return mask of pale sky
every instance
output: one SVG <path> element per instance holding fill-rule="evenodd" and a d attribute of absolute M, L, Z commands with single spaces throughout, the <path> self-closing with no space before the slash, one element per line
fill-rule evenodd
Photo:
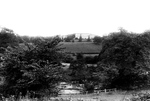
<path fill-rule="evenodd" d="M 150 29 L 150 0 L 0 0 L 0 26 L 5 27 L 11 29 L 15 32 L 20 35 L 39 36 L 46 36 L 61 35 L 77 33 L 89 33 L 99 35 L 106 35 L 112 32 L 118 31 L 119 27 L 122 27 L 128 31 L 137 32 L 135 33 L 140 33 Z"/>

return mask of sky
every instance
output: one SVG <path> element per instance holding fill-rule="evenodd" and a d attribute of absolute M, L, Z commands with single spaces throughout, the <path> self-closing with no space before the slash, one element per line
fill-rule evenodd
<path fill-rule="evenodd" d="M 150 5 L 149 7 L 150 1 L 148 0 L 0 0 L 0 27 L 5 27 L 11 29 L 16 33 L 20 35 L 37 36 L 46 36 L 63 35 L 77 33 L 88 33 L 103 36 L 103 35 L 107 35 L 112 32 L 116 32 L 121 27 L 125 29 L 130 32 L 141 33 L 147 30 L 150 30 Z"/>

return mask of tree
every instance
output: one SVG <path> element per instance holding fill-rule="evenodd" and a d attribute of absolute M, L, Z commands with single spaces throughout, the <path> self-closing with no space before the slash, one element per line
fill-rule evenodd
<path fill-rule="evenodd" d="M 80 42 L 82 42 L 82 36 L 80 34 L 79 41 Z"/>
<path fill-rule="evenodd" d="M 65 39 L 64 37 L 65 42 L 70 42 L 75 38 L 75 34 L 70 34 L 72 35 L 68 35 Z"/>
<path fill-rule="evenodd" d="M 93 39 L 93 41 L 95 44 L 99 44 L 102 43 L 103 38 L 99 36 L 95 36 Z"/>
<path fill-rule="evenodd" d="M 91 42 L 91 39 L 89 35 L 87 41 L 87 42 Z"/>
<path fill-rule="evenodd" d="M 56 84 L 57 84 L 60 79 L 61 81 L 62 75 L 61 76 L 62 70 L 59 63 L 62 57 L 61 52 L 61 50 L 58 45 L 59 41 L 55 39 L 54 39 L 50 42 L 44 41 L 40 43 L 35 45 L 34 47 L 30 47 L 30 44 L 25 44 L 27 48 L 27 49 L 20 47 L 21 46 L 14 48 L 8 47 L 4 55 L 5 56 L 4 65 L 1 69 L 1 73 L 0 74 L 5 77 L 5 80 L 2 91 L 1 91 L 5 96 L 14 95 L 18 96 L 18 95 L 21 91 L 22 95 L 26 95 L 28 91 L 32 93 L 33 92 L 34 92 L 40 95 L 45 95 L 55 91 Z"/>
<path fill-rule="evenodd" d="M 86 80 L 88 75 L 86 63 L 85 65 L 84 62 L 80 60 L 81 61 L 76 61 L 72 62 L 69 68 L 69 76 L 71 77 L 71 81 L 76 81 L 80 83 L 84 83 Z"/>
<path fill-rule="evenodd" d="M 97 75 L 94 75 L 96 68 L 92 66 L 91 67 L 89 66 L 88 68 L 87 64 L 85 64 L 83 60 L 79 59 L 81 60 L 74 61 L 72 62 L 68 70 L 67 71 L 70 81 L 70 82 L 72 81 L 80 84 L 84 84 L 84 87 L 85 91 L 92 92 L 93 92 L 94 88 L 94 86 L 98 84 L 97 82 L 99 79 Z"/>
<path fill-rule="evenodd" d="M 77 57 L 76 55 L 77 60 L 78 60 L 81 61 L 79 60 L 83 61 L 84 59 L 84 57 L 82 53 L 77 53 Z"/>
<path fill-rule="evenodd" d="M 42 37 L 30 37 L 30 42 L 28 43 L 32 43 L 36 45 L 44 41 L 44 38 Z"/>
<path fill-rule="evenodd" d="M 7 48 L 5 47 L 11 46 L 12 47 L 18 45 L 19 41 L 18 41 L 17 37 L 12 30 L 6 28 L 2 28 L 2 30 L 0 32 L 0 47 Z"/>
<path fill-rule="evenodd" d="M 144 82 L 146 83 L 148 78 L 148 75 L 146 75 L 147 70 L 149 70 L 149 68 L 147 64 L 149 60 L 149 46 L 150 42 L 149 40 L 145 40 L 146 36 L 142 39 L 140 38 L 144 36 L 129 33 L 125 31 L 121 31 L 118 33 L 113 33 L 105 39 L 102 45 L 102 49 L 99 55 L 99 63 L 98 65 L 99 71 L 105 79 L 104 81 L 106 82 L 107 80 L 107 84 L 106 85 L 110 87 L 115 87 L 125 89 L 134 87 L 138 86 L 139 87 L 140 85 L 141 87 Z M 143 47 L 143 46 L 146 42 L 148 45 Z"/>
<path fill-rule="evenodd" d="M 22 36 L 16 35 L 19 45 L 20 43 L 24 43 L 24 39 L 23 41 Z"/>
<path fill-rule="evenodd" d="M 87 56 L 85 57 L 84 58 L 85 62 L 88 64 L 96 64 L 98 61 L 98 56 Z"/>
<path fill-rule="evenodd" d="M 63 62 L 68 63 L 70 63 L 74 61 L 74 59 L 71 55 L 65 54 L 64 53 L 64 57 Z"/>
<path fill-rule="evenodd" d="M 21 36 L 21 37 L 24 42 L 31 43 L 31 37 L 27 36 Z"/>

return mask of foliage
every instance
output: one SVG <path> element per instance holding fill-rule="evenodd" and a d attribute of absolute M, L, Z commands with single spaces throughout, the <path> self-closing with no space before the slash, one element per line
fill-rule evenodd
<path fill-rule="evenodd" d="M 65 42 L 70 42 L 75 38 L 75 34 L 70 34 L 72 35 L 68 35 L 65 39 L 64 37 Z"/>
<path fill-rule="evenodd" d="M 52 41 L 53 37 L 38 37 L 40 36 L 35 37 L 25 36 L 19 36 L 18 38 L 21 44 L 22 43 L 24 42 L 28 43 L 32 43 L 37 44 L 45 40 L 46 41 Z M 61 41 L 60 37 L 58 36 L 57 36 L 53 38 L 57 38 Z"/>
<path fill-rule="evenodd" d="M 28 43 L 32 43 L 36 45 L 37 45 L 45 40 L 44 39 L 43 37 L 30 37 L 30 42 Z"/>
<path fill-rule="evenodd" d="M 65 54 L 64 55 L 64 59 L 62 61 L 66 63 L 70 63 L 74 61 L 74 59 L 71 55 Z"/>
<path fill-rule="evenodd" d="M 118 33 L 114 33 L 107 37 L 107 39 L 103 41 L 102 49 L 99 55 L 99 66 L 98 64 L 99 72 L 104 76 L 105 80 L 105 83 L 107 80 L 107 85 L 110 87 L 115 87 L 124 89 L 131 88 L 137 86 L 142 86 L 142 84 L 147 82 L 148 76 L 147 74 L 146 74 L 149 69 L 148 65 L 149 61 L 149 46 L 150 42 L 147 38 L 147 41 L 145 35 L 146 34 L 142 35 L 131 34 L 124 31 L 122 31 Z"/>
<path fill-rule="evenodd" d="M 86 66 L 82 61 L 78 62 L 80 61 L 75 61 L 73 62 L 72 62 L 69 68 L 69 76 L 71 76 L 71 81 L 78 81 L 79 83 L 83 83 L 86 77 L 86 71 L 85 73 L 86 69 Z"/>
<path fill-rule="evenodd" d="M 93 41 L 95 44 L 99 44 L 102 43 L 103 39 L 103 38 L 99 36 L 95 36 L 93 39 Z"/>
<path fill-rule="evenodd" d="M 87 41 L 87 42 L 91 42 L 91 39 L 89 35 Z"/>
<path fill-rule="evenodd" d="M 12 30 L 5 28 L 3 28 L 0 33 L 0 47 L 7 48 L 9 46 L 13 47 L 14 46 L 18 45 L 18 40 L 16 36 Z"/>
<path fill-rule="evenodd" d="M 82 36 L 80 34 L 79 41 L 80 42 L 82 42 Z"/>
<path fill-rule="evenodd" d="M 67 72 L 68 72 L 68 74 L 70 81 L 71 83 L 71 81 L 76 82 L 82 84 L 84 84 L 85 91 L 93 92 L 94 88 L 94 87 L 97 83 L 97 81 L 99 78 L 95 75 L 94 74 L 94 73 L 96 69 L 97 68 L 90 66 L 89 68 L 84 62 L 84 60 L 81 60 L 84 58 L 81 58 L 76 61 L 72 62 Z"/>
<path fill-rule="evenodd" d="M 81 61 L 80 60 L 82 61 L 84 58 L 82 53 L 77 53 L 77 57 L 76 55 L 77 59 L 77 60 Z"/>
<path fill-rule="evenodd" d="M 2 91 L 1 91 L 5 96 L 10 95 L 15 95 L 17 96 L 21 91 L 22 95 L 26 95 L 27 91 L 32 92 L 39 93 L 39 95 L 48 94 L 56 91 L 55 87 L 58 81 L 61 80 L 62 76 L 61 74 L 62 70 L 59 63 L 62 57 L 60 52 L 61 50 L 58 45 L 59 41 L 54 39 L 50 42 L 44 41 L 40 43 L 35 45 L 34 47 L 30 47 L 31 45 L 26 43 L 25 45 L 29 48 L 25 49 L 21 47 L 11 48 L 12 47 L 7 48 L 7 50 L 4 55 L 6 56 L 4 65 L 1 69 L 1 76 L 2 74 L 5 78 L 5 80 Z"/>
<path fill-rule="evenodd" d="M 87 56 L 85 57 L 84 58 L 86 63 L 89 64 L 97 64 L 98 60 L 98 56 Z"/>
<path fill-rule="evenodd" d="M 30 41 L 31 37 L 27 36 L 21 36 L 21 38 L 23 41 L 24 42 L 31 43 L 31 39 Z"/>

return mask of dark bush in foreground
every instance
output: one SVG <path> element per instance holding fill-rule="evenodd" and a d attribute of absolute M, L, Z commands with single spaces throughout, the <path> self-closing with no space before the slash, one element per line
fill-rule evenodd
<path fill-rule="evenodd" d="M 42 96 L 48 94 L 48 95 L 52 93 L 53 92 L 57 92 L 56 89 L 56 85 L 61 78 L 62 77 L 61 72 L 62 69 L 60 68 L 59 63 L 61 59 L 61 55 L 60 50 L 57 46 L 58 45 L 58 41 L 54 39 L 55 40 L 49 41 L 51 42 L 43 41 L 42 42 L 35 45 L 25 44 L 26 48 L 25 47 L 21 47 L 11 48 L 12 47 L 7 48 L 5 53 L 4 56 L 5 56 L 4 65 L 1 69 L 1 70 L 0 74 L 5 77 L 5 81 L 4 84 L 1 89 L 1 93 L 5 96 L 15 95 L 17 97 L 21 93 L 22 97 L 23 96 L 27 94 L 27 92 L 32 92 L 36 93 L 36 96 Z"/>
<path fill-rule="evenodd" d="M 148 82 L 149 77 L 148 72 L 150 70 L 149 67 L 149 61 L 150 61 L 149 57 L 150 53 L 149 54 L 150 48 L 150 34 L 148 33 L 140 35 L 134 34 L 129 33 L 124 31 L 120 31 L 122 32 L 114 33 L 109 36 L 104 40 L 102 45 L 102 49 L 99 55 L 99 61 L 97 70 L 97 74 L 102 78 L 102 82 L 105 83 L 105 86 L 114 88 L 125 89 L 131 89 L 136 87 L 140 87 L 145 86 L 142 84 L 147 84 Z"/>

